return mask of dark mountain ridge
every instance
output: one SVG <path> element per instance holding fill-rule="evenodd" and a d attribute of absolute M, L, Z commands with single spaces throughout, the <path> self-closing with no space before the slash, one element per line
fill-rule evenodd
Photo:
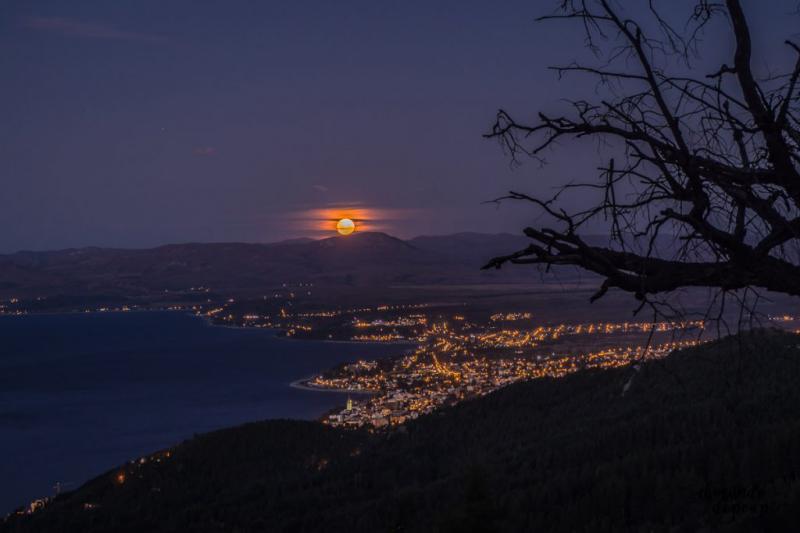
<path fill-rule="evenodd" d="M 419 238 L 405 241 L 383 233 L 362 232 L 346 237 L 334 237 L 318 240 L 294 240 L 265 244 L 241 243 L 199 243 L 171 244 L 149 249 L 85 248 L 43 252 L 24 251 L 0 256 L 0 294 L 8 296 L 37 296 L 58 293 L 108 293 L 135 297 L 154 291 L 179 290 L 200 286 L 227 291 L 264 289 L 287 283 L 313 282 L 320 284 L 366 286 L 381 286 L 394 283 L 453 283 L 517 281 L 530 278 L 530 273 L 515 268 L 504 272 L 480 272 L 479 267 L 495 254 L 525 246 L 527 238 L 507 235 L 462 235 Z"/>

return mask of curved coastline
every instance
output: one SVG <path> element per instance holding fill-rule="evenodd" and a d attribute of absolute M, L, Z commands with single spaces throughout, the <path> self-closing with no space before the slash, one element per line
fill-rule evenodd
<path fill-rule="evenodd" d="M 280 335 L 280 333 L 285 333 L 285 328 L 262 328 L 253 326 L 222 324 L 215 322 L 213 317 L 191 313 L 185 313 L 188 315 L 200 318 L 206 322 L 209 326 L 243 330 L 260 330 L 271 331 L 278 337 L 285 340 L 291 340 L 326 343 L 337 344 L 376 344 L 393 346 L 394 345 L 402 345 L 415 346 L 419 344 L 416 340 L 409 339 L 386 341 L 357 340 L 347 339 L 335 339 L 307 337 L 299 337 Z"/>
<path fill-rule="evenodd" d="M 296 389 L 307 391 L 350 394 L 371 395 L 378 394 L 378 391 L 368 391 L 357 389 L 339 389 L 311 386 L 310 386 L 305 383 L 317 375 L 316 374 L 311 376 L 307 376 L 289 383 L 289 386 Z"/>

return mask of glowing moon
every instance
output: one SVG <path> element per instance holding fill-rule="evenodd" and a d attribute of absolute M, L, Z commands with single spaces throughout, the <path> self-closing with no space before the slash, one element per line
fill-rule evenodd
<path fill-rule="evenodd" d="M 336 227 L 339 234 L 344 235 L 349 235 L 355 231 L 355 223 L 351 219 L 347 218 L 343 218 L 337 222 Z"/>

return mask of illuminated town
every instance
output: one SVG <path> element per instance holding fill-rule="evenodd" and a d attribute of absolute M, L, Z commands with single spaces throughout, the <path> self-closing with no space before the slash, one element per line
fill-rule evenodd
<path fill-rule="evenodd" d="M 259 299 L 215 298 L 194 304 L 166 303 L 155 308 L 168 311 L 188 312 L 218 325 L 271 329 L 288 338 L 312 339 L 408 345 L 403 355 L 344 364 L 293 384 L 304 389 L 345 392 L 351 395 L 345 406 L 323 416 L 322 421 L 333 426 L 378 429 L 400 424 L 441 407 L 486 394 L 517 381 L 549 377 L 558 378 L 582 369 L 619 367 L 665 356 L 675 349 L 689 347 L 713 339 L 704 320 L 551 323 L 528 311 L 485 312 L 457 304 L 410 303 L 325 309 L 299 305 L 299 294 L 310 295 L 311 283 L 295 286 L 287 285 Z M 794 325 L 800 318 L 792 315 L 766 316 L 771 325 L 797 331 Z M 140 310 L 136 304 L 78 309 L 82 312 L 124 312 Z M 28 311 L 15 299 L 0 303 L 0 314 L 24 314 Z M 184 292 L 206 294 L 210 289 L 193 287 Z M 153 310 L 151 304 L 140 309 Z"/>
<path fill-rule="evenodd" d="M 355 308 L 290 314 L 282 307 L 275 319 L 264 315 L 227 313 L 224 307 L 210 310 L 211 316 L 221 316 L 220 322 L 252 327 L 280 328 L 289 337 L 316 338 L 383 343 L 407 343 L 410 347 L 404 355 L 376 360 L 361 360 L 343 365 L 295 384 L 304 388 L 345 392 L 351 395 L 345 406 L 325 415 L 321 421 L 332 426 L 376 429 L 394 426 L 441 407 L 486 394 L 518 381 L 548 377 L 558 378 L 581 369 L 618 367 L 665 356 L 676 349 L 690 347 L 711 339 L 706 333 L 707 322 L 700 320 L 645 322 L 611 322 L 539 324 L 532 312 L 510 312 L 481 315 L 467 310 L 449 311 L 431 304 L 414 304 Z M 786 327 L 797 320 L 793 315 L 767 317 L 772 324 Z"/>
<path fill-rule="evenodd" d="M 410 353 L 401 357 L 378 361 L 357 361 L 303 382 L 306 387 L 370 394 L 358 396 L 359 400 L 350 399 L 344 409 L 328 414 L 322 422 L 335 426 L 379 428 L 399 424 L 443 406 L 486 394 L 517 381 L 547 377 L 559 378 L 580 369 L 618 367 L 645 359 L 661 357 L 675 349 L 694 345 L 701 341 L 693 339 L 674 340 L 651 345 L 646 349 L 642 346 L 610 346 L 595 351 L 579 352 L 557 352 L 539 349 L 542 345 L 553 347 L 552 342 L 563 336 L 620 336 L 621 332 L 644 332 L 653 329 L 651 324 L 634 323 L 618 324 L 561 325 L 553 327 L 539 327 L 529 331 L 508 329 L 467 333 L 444 323 L 431 326 L 419 339 L 420 345 Z M 703 323 L 679 324 L 660 323 L 654 328 L 659 332 L 693 332 L 696 338 L 703 332 Z"/>
<path fill-rule="evenodd" d="M 487 313 L 461 306 L 424 303 L 368 306 L 321 310 L 289 311 L 288 299 L 271 314 L 240 310 L 232 299 L 219 306 L 198 312 L 215 323 L 277 329 L 287 337 L 409 345 L 404 355 L 344 364 L 294 384 L 307 389 L 336 391 L 350 394 L 346 405 L 323 416 L 322 421 L 330 426 L 377 429 L 391 427 L 443 407 L 486 394 L 517 381 L 548 377 L 559 378 L 581 369 L 618 367 L 665 356 L 675 349 L 693 346 L 713 338 L 705 320 L 548 323 L 527 310 Z M 788 315 L 766 317 L 772 325 L 791 328 L 798 318 Z"/>

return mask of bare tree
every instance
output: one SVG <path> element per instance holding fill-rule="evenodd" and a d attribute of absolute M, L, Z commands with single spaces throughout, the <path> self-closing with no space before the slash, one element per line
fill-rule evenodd
<path fill-rule="evenodd" d="M 575 72 L 596 77 L 610 97 L 570 102 L 574 111 L 567 116 L 540 115 L 532 125 L 518 122 L 501 109 L 488 137 L 499 140 L 516 161 L 521 154 L 541 159 L 543 151 L 568 138 L 597 138 L 616 155 L 601 169 L 595 182 L 565 185 L 553 198 L 543 199 L 516 192 L 502 198 L 532 202 L 556 221 L 557 228 L 525 228 L 533 243 L 524 249 L 492 260 L 483 268 L 499 268 L 505 264 L 575 265 L 606 278 L 593 301 L 614 287 L 630 292 L 644 302 L 652 295 L 692 286 L 716 287 L 724 291 L 754 287 L 800 296 L 799 240 L 800 236 L 800 100 L 797 88 L 800 71 L 800 46 L 785 41 L 798 55 L 793 67 L 783 74 L 759 79 L 751 68 L 752 45 L 748 23 L 739 0 L 698 0 L 685 30 L 677 31 L 652 0 L 649 4 L 650 25 L 625 18 L 620 9 L 607 0 L 562 0 L 557 11 L 543 20 L 565 19 L 579 24 L 600 65 L 577 64 L 553 68 L 560 74 Z M 731 62 L 706 75 L 693 76 L 691 65 L 703 27 L 720 17 L 726 17 L 736 43 Z M 591 209 L 567 211 L 558 196 L 577 187 L 594 189 L 601 197 Z M 590 245 L 585 239 L 587 223 L 604 216 L 612 228 L 609 246 Z M 668 255 L 655 252 L 657 239 L 669 236 L 675 239 Z"/>

